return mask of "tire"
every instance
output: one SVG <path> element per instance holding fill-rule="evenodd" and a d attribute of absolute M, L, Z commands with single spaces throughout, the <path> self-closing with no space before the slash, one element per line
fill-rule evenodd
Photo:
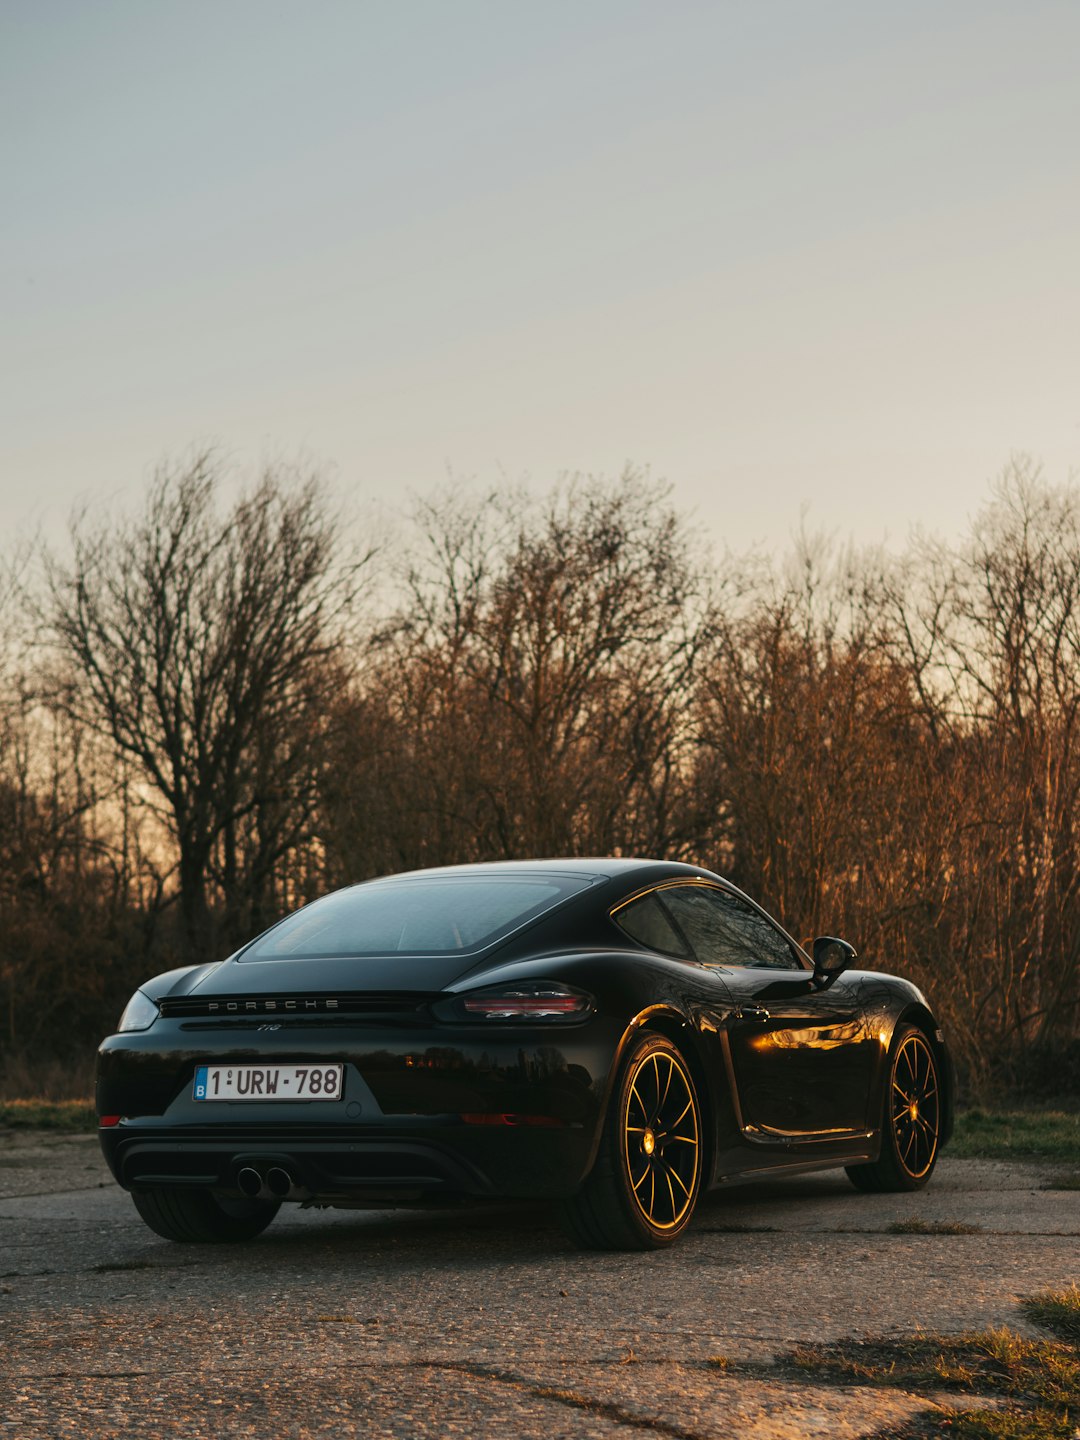
<path fill-rule="evenodd" d="M 596 1164 L 577 1194 L 563 1204 L 564 1221 L 573 1238 L 586 1248 L 609 1250 L 646 1250 L 662 1248 L 674 1242 L 690 1222 L 700 1192 L 702 1168 L 701 1110 L 690 1067 L 677 1048 L 662 1035 L 647 1031 L 632 1042 L 623 1062 L 605 1120 Z"/>
<path fill-rule="evenodd" d="M 209 1191 L 157 1188 L 132 1193 L 133 1202 L 144 1222 L 162 1238 L 182 1243 L 236 1243 L 253 1239 L 269 1225 L 280 1207 L 280 1201 L 252 1199 L 219 1198 Z"/>
<path fill-rule="evenodd" d="M 914 1025 L 899 1028 L 891 1053 L 882 1114 L 881 1154 L 876 1162 L 847 1167 L 846 1173 L 856 1188 L 866 1192 L 899 1192 L 919 1190 L 927 1184 L 937 1160 L 942 1123 L 941 1106 L 942 1093 L 938 1064 L 932 1047 L 924 1032 Z"/>

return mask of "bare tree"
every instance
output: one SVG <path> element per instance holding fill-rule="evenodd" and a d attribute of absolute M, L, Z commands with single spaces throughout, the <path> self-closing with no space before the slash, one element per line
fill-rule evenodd
<path fill-rule="evenodd" d="M 696 647 L 694 604 L 701 583 L 681 520 L 670 508 L 667 489 L 629 471 L 616 482 L 571 479 L 539 502 L 518 491 L 487 496 L 482 506 L 456 496 L 420 508 L 419 539 L 408 568 L 406 601 L 375 653 L 372 672 L 357 710 L 385 734 L 374 806 L 390 805 L 401 844 L 394 859 L 405 865 L 463 859 L 618 851 L 670 852 L 680 845 L 680 718 Z"/>
<path fill-rule="evenodd" d="M 698 757 L 695 789 L 704 807 L 699 833 L 712 815 L 715 861 L 782 914 L 799 933 L 828 930 L 850 914 L 854 895 L 867 897 L 896 866 L 888 840 L 897 832 L 897 767 L 920 741 L 911 731 L 913 701 L 908 676 L 886 653 L 875 583 L 875 559 L 834 552 L 823 538 L 803 538 L 785 575 L 765 571 L 754 576 L 738 598 L 714 609 L 708 659 L 701 669 L 693 715 Z"/>
<path fill-rule="evenodd" d="M 72 527 L 72 559 L 49 563 L 50 626 L 58 657 L 56 698 L 65 709 L 103 736 L 136 768 L 144 800 L 164 822 L 176 848 L 178 890 L 186 937 L 193 951 L 206 945 L 211 935 L 210 902 L 215 886 L 224 903 L 224 938 L 234 940 L 265 917 L 270 871 L 308 835 L 317 795 L 318 735 L 332 693 L 343 619 L 353 600 L 368 555 L 342 560 L 334 526 L 315 478 L 272 467 L 224 514 L 220 498 L 222 470 L 213 453 L 203 453 L 181 468 L 158 470 L 139 519 L 103 526 L 82 515 Z"/>
<path fill-rule="evenodd" d="M 987 988 L 1002 1027 L 1024 1042 L 1074 1034 L 1080 1013 L 1080 871 L 1077 861 L 1078 815 L 1080 811 L 1080 496 L 1074 486 L 1050 487 L 1032 460 L 1017 456 L 1003 473 L 958 560 L 948 649 L 961 706 L 978 741 L 972 748 L 979 775 L 978 792 L 986 797 L 984 873 L 989 881 L 993 920 L 980 957 L 987 969 Z"/>

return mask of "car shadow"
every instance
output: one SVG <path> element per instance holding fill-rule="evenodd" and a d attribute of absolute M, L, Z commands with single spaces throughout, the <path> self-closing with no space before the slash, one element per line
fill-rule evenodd
<path fill-rule="evenodd" d="M 252 1245 L 226 1252 L 246 1268 L 259 1256 L 272 1265 L 294 1260 L 319 1267 L 339 1264 L 346 1256 L 393 1256 L 396 1262 L 430 1265 L 433 1252 L 452 1257 L 455 1266 L 485 1268 L 547 1259 L 555 1255 L 616 1259 L 621 1252 L 584 1252 L 561 1228 L 557 1207 L 547 1202 L 470 1203 L 444 1208 L 365 1211 L 284 1209 L 272 1226 Z M 730 1186 L 703 1196 L 695 1218 L 681 1244 L 692 1243 L 694 1236 L 731 1230 L 780 1229 L 790 1214 L 789 1206 L 802 1200 L 860 1200 L 841 1171 Z M 741 1219 L 752 1205 L 754 1223 L 725 1225 L 724 1215 L 735 1213 Z M 222 1247 L 191 1247 L 222 1262 Z"/>

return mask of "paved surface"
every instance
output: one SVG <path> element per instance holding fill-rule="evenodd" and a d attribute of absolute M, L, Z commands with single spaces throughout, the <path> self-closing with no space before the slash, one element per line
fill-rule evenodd
<path fill-rule="evenodd" d="M 1073 1281 L 1080 1270 L 1080 1192 L 1046 1190 L 1043 1170 L 985 1162 L 943 1161 L 927 1191 L 913 1196 L 863 1196 L 839 1172 L 729 1191 L 706 1200 L 691 1231 L 673 1251 L 655 1255 L 594 1255 L 575 1251 L 542 1208 L 473 1209 L 447 1214 L 283 1211 L 261 1240 L 238 1249 L 171 1245 L 150 1233 L 106 1173 L 93 1138 L 0 1136 L 0 1436 L 162 1437 L 491 1437 L 496 1440 L 666 1436 L 785 1440 L 867 1436 L 927 1408 L 926 1398 L 860 1388 L 821 1387 L 768 1373 L 772 1357 L 799 1340 L 1007 1324 L 1023 1329 L 1014 1304 L 1038 1288 Z M 889 1225 L 911 1219 L 981 1226 L 973 1235 L 890 1234 Z M 717 1359 L 753 1364 L 751 1373 L 727 1373 Z"/>

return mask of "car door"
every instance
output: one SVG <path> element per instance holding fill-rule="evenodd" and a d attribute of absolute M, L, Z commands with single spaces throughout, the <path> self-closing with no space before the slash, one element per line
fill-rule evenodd
<path fill-rule="evenodd" d="M 877 1049 L 863 1014 L 858 977 L 842 974 L 825 988 L 815 979 L 809 962 L 791 940 L 763 912 L 738 895 L 711 884 L 695 882 L 664 887 L 658 897 L 702 964 L 714 967 L 731 995 L 733 1008 L 725 1024 L 730 1076 L 739 1125 L 745 1140 L 788 1148 L 794 1145 L 840 1142 L 867 1129 L 869 1095 Z"/>

